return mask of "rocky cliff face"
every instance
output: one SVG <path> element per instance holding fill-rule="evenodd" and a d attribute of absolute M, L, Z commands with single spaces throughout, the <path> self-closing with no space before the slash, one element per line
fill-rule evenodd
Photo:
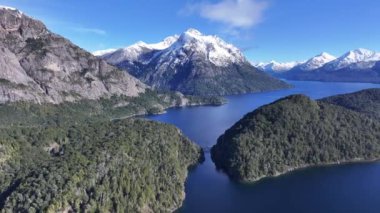
<path fill-rule="evenodd" d="M 82 99 L 97 99 L 101 97 L 108 97 L 115 95 L 137 96 L 145 90 L 147 86 L 125 72 L 121 71 L 73 44 L 68 40 L 49 31 L 43 23 L 30 17 L 15 9 L 9 8 L 0 8 L 0 103 L 10 102 L 23 100 L 25 101 L 59 103 L 66 101 L 74 101 Z"/>

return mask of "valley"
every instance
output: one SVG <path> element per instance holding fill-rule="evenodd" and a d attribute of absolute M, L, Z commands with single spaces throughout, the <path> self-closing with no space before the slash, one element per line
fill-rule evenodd
<path fill-rule="evenodd" d="M 281 39 L 252 45 L 252 38 L 265 39 L 277 34 L 272 32 L 257 37 L 250 30 L 263 21 L 261 12 L 272 5 L 254 0 L 234 1 L 221 1 L 188 6 L 177 12 L 175 20 L 169 10 L 181 3 L 165 4 L 133 2 L 93 2 L 84 6 L 82 2 L 20 2 L 11 3 L 26 8 L 25 12 L 12 7 L 0 6 L 0 212 L 263 212 L 331 212 L 338 213 L 375 212 L 379 210 L 380 143 L 380 53 L 362 48 L 349 51 L 339 57 L 324 52 L 305 61 L 251 63 L 253 58 L 266 59 L 273 57 L 293 58 L 306 55 L 310 48 L 295 48 L 301 41 L 292 44 L 291 51 L 285 54 L 280 46 L 288 50 L 291 45 Z M 199 16 L 196 22 L 183 21 L 194 15 Z M 287 29 L 280 33 L 288 42 Z M 198 20 L 207 18 L 210 22 L 204 23 Z M 272 48 L 272 54 L 267 53 L 265 48 Z M 136 42 L 136 38 L 151 42 Z"/>

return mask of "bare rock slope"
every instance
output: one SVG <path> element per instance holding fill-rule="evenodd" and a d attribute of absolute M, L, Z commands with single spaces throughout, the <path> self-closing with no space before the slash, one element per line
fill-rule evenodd
<path fill-rule="evenodd" d="M 19 101 L 30 101 L 38 103 L 46 102 L 55 103 L 60 103 L 66 101 L 74 101 L 82 99 L 97 99 L 101 97 L 108 97 L 115 95 L 137 96 L 146 90 L 147 86 L 126 72 L 123 72 L 75 45 L 68 40 L 60 36 L 49 31 L 43 23 L 30 17 L 15 9 L 9 8 L 0 8 L 0 103 Z"/>

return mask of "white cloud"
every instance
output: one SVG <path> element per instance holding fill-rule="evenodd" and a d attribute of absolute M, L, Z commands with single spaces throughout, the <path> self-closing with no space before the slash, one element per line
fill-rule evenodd
<path fill-rule="evenodd" d="M 79 27 L 75 27 L 71 29 L 77 32 L 84 33 L 90 33 L 100 35 L 106 35 L 106 31 L 105 31 L 101 29 L 93 28 Z"/>
<path fill-rule="evenodd" d="M 219 22 L 225 24 L 231 28 L 236 28 L 245 29 L 250 28 L 256 25 L 262 21 L 263 17 L 263 13 L 268 6 L 268 2 L 261 0 L 221 0 L 220 2 L 214 3 L 202 3 L 188 6 L 185 10 L 181 11 L 182 14 L 187 14 L 196 13 L 200 15 L 200 16 L 209 20 Z"/>

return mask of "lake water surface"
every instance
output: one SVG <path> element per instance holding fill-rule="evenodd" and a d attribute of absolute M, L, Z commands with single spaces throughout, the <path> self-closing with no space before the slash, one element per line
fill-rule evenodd
<path fill-rule="evenodd" d="M 380 162 L 313 168 L 296 171 L 276 178 L 268 178 L 253 184 L 240 184 L 232 181 L 224 174 L 216 170 L 209 153 L 206 153 L 206 161 L 190 172 L 186 184 L 186 197 L 183 206 L 178 212 L 203 212 L 208 213 L 239 212 L 314 213 L 323 213 L 327 212 L 336 213 L 359 213 L 363 212 L 380 213 Z M 203 147 L 212 147 L 219 136 L 247 113 L 261 106 L 272 102 L 282 97 L 292 94 L 304 94 L 316 99 L 333 95 L 348 93 L 368 88 L 380 87 L 380 85 L 360 83 L 336 83 L 288 81 L 296 87 L 288 90 L 232 96 L 228 96 L 228 104 L 218 107 L 206 106 L 169 109 L 166 114 L 150 116 L 146 117 L 149 119 L 172 124 L 178 127 L 191 139 Z"/>

